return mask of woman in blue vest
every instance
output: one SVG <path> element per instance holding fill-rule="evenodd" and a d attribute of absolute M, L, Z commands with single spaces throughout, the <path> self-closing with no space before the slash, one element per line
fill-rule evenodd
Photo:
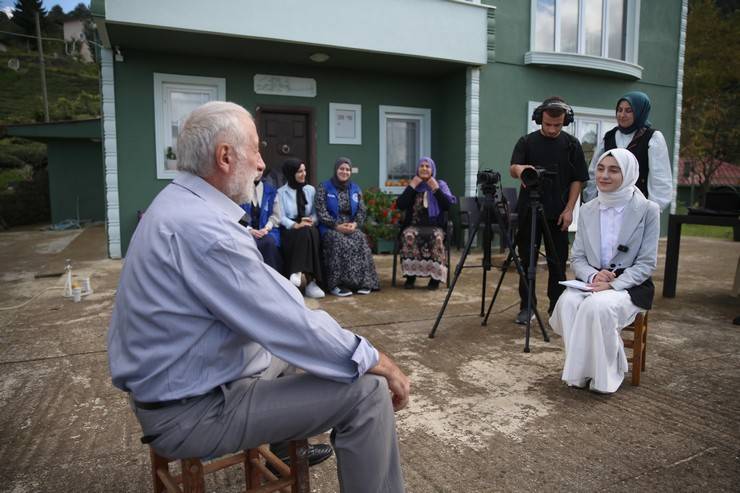
<path fill-rule="evenodd" d="M 255 191 L 251 201 L 240 205 L 249 218 L 250 232 L 254 238 L 266 264 L 270 266 L 278 272 L 282 272 L 282 255 L 280 251 L 280 237 L 279 230 L 281 214 L 280 204 L 277 199 L 277 189 L 262 179 L 262 174 L 259 174 L 255 181 Z"/>
<path fill-rule="evenodd" d="M 282 214 L 280 231 L 285 273 L 293 284 L 299 287 L 303 284 L 303 277 L 306 281 L 305 296 L 312 298 L 322 298 L 326 295 L 320 287 L 322 275 L 320 256 L 320 239 L 317 226 L 318 220 L 314 207 L 315 188 L 306 182 L 306 168 L 305 163 L 298 159 L 292 158 L 285 161 L 283 165 L 283 173 L 287 183 L 278 189 L 278 198 Z"/>
<path fill-rule="evenodd" d="M 323 262 L 326 286 L 332 294 L 342 297 L 352 295 L 353 290 L 360 294 L 368 294 L 373 290 L 379 289 L 378 278 L 371 252 L 361 228 L 367 215 L 360 187 L 351 180 L 351 160 L 342 156 L 336 161 L 332 178 L 320 184 L 316 198 L 316 210 L 319 220 L 323 254 Z"/>
<path fill-rule="evenodd" d="M 658 204 L 661 210 L 665 209 L 672 201 L 673 188 L 671 166 L 665 138 L 659 130 L 653 128 L 648 119 L 651 107 L 650 99 L 645 93 L 638 91 L 626 93 L 618 100 L 616 108 L 616 117 L 618 125 L 607 132 L 595 150 L 589 169 L 590 179 L 587 184 L 584 196 L 586 201 L 593 199 L 598 193 L 595 178 L 595 172 L 599 157 L 605 152 L 617 148 L 625 148 L 634 154 L 639 164 L 639 175 L 636 185 L 646 198 Z"/>

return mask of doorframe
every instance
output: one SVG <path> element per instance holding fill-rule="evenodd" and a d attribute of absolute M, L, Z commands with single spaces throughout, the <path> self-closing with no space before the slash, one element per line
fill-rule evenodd
<path fill-rule="evenodd" d="M 269 113 L 290 114 L 301 114 L 307 116 L 308 150 L 307 154 L 308 164 L 306 162 L 308 174 L 308 183 L 316 187 L 319 182 L 317 172 L 317 133 L 315 123 L 315 112 L 314 107 L 296 106 L 257 105 L 255 111 L 255 123 L 259 132 L 263 112 Z"/>

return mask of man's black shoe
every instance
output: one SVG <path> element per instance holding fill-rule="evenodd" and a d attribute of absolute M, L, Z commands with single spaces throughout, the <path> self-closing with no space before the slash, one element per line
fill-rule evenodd
<path fill-rule="evenodd" d="M 327 444 L 308 444 L 308 453 L 307 455 L 309 466 L 313 466 L 323 462 L 333 455 L 333 450 L 331 445 Z M 275 444 L 271 444 L 270 449 L 277 457 L 288 465 L 290 465 L 290 455 L 287 441 Z"/>

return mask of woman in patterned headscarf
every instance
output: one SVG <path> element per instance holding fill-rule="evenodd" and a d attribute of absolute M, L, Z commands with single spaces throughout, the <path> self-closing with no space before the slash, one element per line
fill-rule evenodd
<path fill-rule="evenodd" d="M 595 150 L 589 171 L 590 179 L 586 186 L 585 197 L 587 201 L 593 199 L 598 191 L 595 180 L 595 168 L 602 153 L 615 148 L 625 148 L 634 154 L 639 164 L 639 175 L 636 185 L 645 197 L 657 203 L 662 211 L 671 203 L 673 188 L 671 166 L 667 146 L 663 134 L 654 128 L 648 119 L 651 108 L 650 98 L 644 92 L 634 91 L 626 94 L 618 100 L 616 108 L 616 117 L 618 125 L 606 133 Z"/>
<path fill-rule="evenodd" d="M 332 177 L 319 185 L 316 197 L 316 210 L 319 220 L 319 228 L 321 235 L 325 284 L 330 293 L 340 297 L 351 296 L 354 290 L 359 294 L 368 294 L 373 290 L 379 289 L 379 282 L 371 252 L 362 229 L 366 216 L 366 211 L 360 187 L 351 180 L 352 164 L 349 158 L 341 157 L 336 160 Z"/>
<path fill-rule="evenodd" d="M 406 276 L 405 289 L 413 289 L 416 277 L 430 277 L 428 289 L 433 290 L 438 288 L 440 281 L 446 279 L 448 266 L 446 260 L 447 254 L 444 243 L 445 228 L 444 219 L 444 212 L 448 210 L 451 204 L 456 203 L 456 199 L 445 182 L 436 178 L 436 165 L 430 157 L 422 157 L 417 165 L 416 174 L 397 200 L 398 209 L 405 211 L 400 255 L 402 273 Z"/>

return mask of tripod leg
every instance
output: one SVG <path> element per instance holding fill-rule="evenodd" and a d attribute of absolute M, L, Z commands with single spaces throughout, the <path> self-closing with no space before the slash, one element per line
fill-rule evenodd
<path fill-rule="evenodd" d="M 514 256 L 513 250 L 510 250 L 508 255 L 502 266 L 502 271 L 500 276 L 494 293 L 491 301 L 485 314 L 485 316 L 481 324 L 483 326 L 487 325 L 488 320 L 493 306 L 500 290 L 503 280 L 508 269 L 511 263 Z"/>
<path fill-rule="evenodd" d="M 496 208 L 485 202 L 482 213 L 484 227 L 483 232 L 483 257 L 482 264 L 483 270 L 481 292 L 481 307 L 480 316 L 484 317 L 487 280 L 487 273 L 491 268 L 492 264 L 491 259 L 491 246 L 492 238 L 491 215 L 491 210 Z"/>
<path fill-rule="evenodd" d="M 529 257 L 529 262 L 527 276 L 527 321 L 525 335 L 525 343 L 524 352 L 529 354 L 530 350 L 529 344 L 531 329 L 532 311 L 537 309 L 533 305 L 533 297 L 534 293 L 538 253 L 537 245 L 538 239 L 536 235 L 537 231 L 537 210 L 534 203 L 530 203 L 530 234 Z M 540 320 L 538 313 L 536 316 L 538 321 Z"/>
<path fill-rule="evenodd" d="M 468 242 L 462 254 L 455 270 L 454 276 L 449 286 L 448 291 L 442 306 L 439 312 L 432 329 L 429 334 L 428 338 L 434 338 L 439 324 L 446 308 L 455 286 L 461 274 L 465 262 L 474 241 L 479 228 L 479 223 L 471 230 Z"/>

